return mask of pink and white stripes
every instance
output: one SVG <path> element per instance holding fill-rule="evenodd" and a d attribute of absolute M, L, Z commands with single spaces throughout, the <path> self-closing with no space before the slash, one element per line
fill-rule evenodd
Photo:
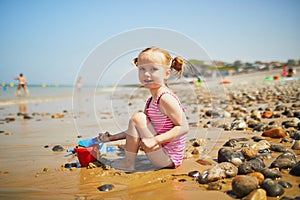
<path fill-rule="evenodd" d="M 158 135 L 163 134 L 168 131 L 172 129 L 174 126 L 173 122 L 169 119 L 169 117 L 165 115 L 160 111 L 159 106 L 158 107 L 160 98 L 164 95 L 170 95 L 174 97 L 177 101 L 184 112 L 185 112 L 185 110 L 182 106 L 179 99 L 178 98 L 174 93 L 170 92 L 164 92 L 158 96 L 151 106 L 150 105 L 151 100 L 152 102 L 152 97 L 149 98 L 146 104 L 146 113 L 148 117 L 155 129 Z M 186 135 L 185 135 L 163 144 L 162 146 L 165 152 L 169 155 L 173 162 L 175 168 L 181 165 L 183 160 L 185 147 Z"/>

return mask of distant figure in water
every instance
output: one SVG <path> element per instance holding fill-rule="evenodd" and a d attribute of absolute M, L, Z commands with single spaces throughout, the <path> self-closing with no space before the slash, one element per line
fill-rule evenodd
<path fill-rule="evenodd" d="M 78 92 L 80 92 L 82 87 L 83 83 L 82 77 L 79 77 L 77 80 L 77 86 L 76 84 Z"/>
<path fill-rule="evenodd" d="M 19 81 L 19 82 L 17 90 L 17 95 L 20 96 L 21 94 L 21 88 L 23 88 L 23 91 L 24 89 L 26 95 L 30 94 L 29 93 L 28 87 L 27 86 L 27 82 L 25 78 L 22 73 L 19 75 L 20 76 L 14 79 Z"/>

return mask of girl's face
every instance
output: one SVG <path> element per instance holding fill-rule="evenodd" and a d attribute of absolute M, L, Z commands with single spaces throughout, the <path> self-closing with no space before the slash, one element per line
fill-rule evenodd
<path fill-rule="evenodd" d="M 170 74 L 170 70 L 166 64 L 164 63 L 164 59 L 163 54 L 160 53 L 146 52 L 139 55 L 138 59 L 139 79 L 142 84 L 147 88 L 152 89 L 158 88 L 164 85 L 165 85 L 165 80 L 169 78 Z"/>

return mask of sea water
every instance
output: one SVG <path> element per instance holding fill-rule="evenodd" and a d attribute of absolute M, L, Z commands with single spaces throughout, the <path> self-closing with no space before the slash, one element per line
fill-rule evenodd
<path fill-rule="evenodd" d="M 49 86 L 45 87 L 32 85 L 33 86 L 28 86 L 29 93 L 27 96 L 22 89 L 21 91 L 21 95 L 17 95 L 17 87 L 0 87 L 0 106 L 12 105 L 22 103 L 28 103 L 43 102 L 61 99 L 66 98 L 70 98 L 72 95 L 73 91 L 73 87 L 71 86 Z"/>
<path fill-rule="evenodd" d="M 21 95 L 17 95 L 17 86 L 12 87 L 8 86 L 0 86 L 0 106 L 7 106 L 22 103 L 37 103 L 44 102 L 53 101 L 70 98 L 84 97 L 85 98 L 92 97 L 94 98 L 101 95 L 109 95 L 116 90 L 122 91 L 126 90 L 130 91 L 133 87 L 126 87 L 120 86 L 117 88 L 110 86 L 105 87 L 103 86 L 91 86 L 83 87 L 79 92 L 74 86 L 70 85 L 52 85 L 48 86 L 38 85 L 28 85 L 29 94 L 27 96 L 21 88 Z"/>

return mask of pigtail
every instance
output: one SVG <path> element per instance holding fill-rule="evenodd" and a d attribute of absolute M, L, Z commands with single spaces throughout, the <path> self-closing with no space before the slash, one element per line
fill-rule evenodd
<path fill-rule="evenodd" d="M 171 69 L 176 71 L 177 72 L 176 75 L 178 75 L 178 78 L 182 77 L 184 70 L 184 61 L 183 59 L 179 57 L 176 57 L 172 59 L 171 63 L 171 67 L 170 67 Z"/>
<path fill-rule="evenodd" d="M 131 64 L 137 67 L 138 62 L 138 58 L 137 57 L 133 59 L 132 58 Z"/>

